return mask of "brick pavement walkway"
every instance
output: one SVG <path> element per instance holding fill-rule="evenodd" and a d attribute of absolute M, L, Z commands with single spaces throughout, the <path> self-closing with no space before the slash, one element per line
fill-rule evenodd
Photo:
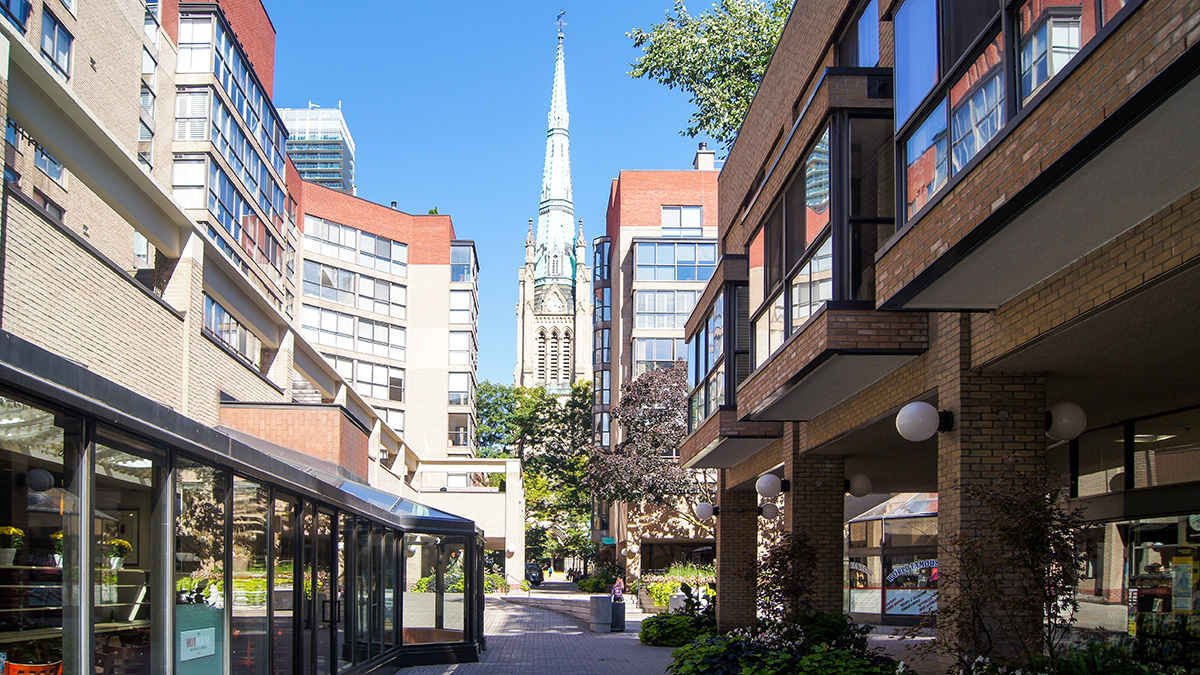
<path fill-rule="evenodd" d="M 565 615 L 532 607 L 512 605 L 497 598 L 487 597 L 485 613 L 485 631 L 488 646 L 479 663 L 401 668 L 399 675 L 500 675 L 504 674 L 537 675 L 605 675 L 646 674 L 661 675 L 671 660 L 671 649 L 641 645 L 637 638 L 641 613 L 627 615 L 626 632 L 600 634 L 588 631 L 585 625 Z"/>

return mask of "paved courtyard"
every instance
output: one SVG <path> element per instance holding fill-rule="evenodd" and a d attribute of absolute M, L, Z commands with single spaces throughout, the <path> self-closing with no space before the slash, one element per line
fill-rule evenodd
<path fill-rule="evenodd" d="M 397 672 L 403 675 L 495 675 L 511 673 L 525 675 L 575 675 L 662 674 L 671 660 L 671 649 L 645 646 L 638 641 L 637 635 L 643 615 L 633 611 L 627 617 L 625 632 L 599 634 L 590 632 L 585 625 L 563 614 L 531 607 L 514 605 L 493 597 L 487 597 L 485 613 L 485 629 L 488 649 L 481 654 L 481 661 L 477 663 L 403 668 Z"/>

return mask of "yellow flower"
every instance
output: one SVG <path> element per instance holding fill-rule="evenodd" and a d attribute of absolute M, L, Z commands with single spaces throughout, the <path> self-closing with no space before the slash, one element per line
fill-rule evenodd
<path fill-rule="evenodd" d="M 113 539 L 108 542 L 111 547 L 111 557 L 125 558 L 132 553 L 132 546 L 128 541 L 121 539 Z"/>

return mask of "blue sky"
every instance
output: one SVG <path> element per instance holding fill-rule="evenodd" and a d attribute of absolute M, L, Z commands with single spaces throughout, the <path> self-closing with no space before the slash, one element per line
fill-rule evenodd
<path fill-rule="evenodd" d="M 610 184 L 620 170 L 689 169 L 699 140 L 678 135 L 692 109 L 685 94 L 626 74 L 639 52 L 624 33 L 662 21 L 673 0 L 578 2 L 453 3 L 445 2 L 356 2 L 336 12 L 329 3 L 309 0 L 263 0 L 278 34 L 274 94 L 277 107 L 333 106 L 340 102 L 356 144 L 356 180 L 360 197 L 386 205 L 394 200 L 402 211 L 421 215 L 433 207 L 452 216 L 458 238 L 475 240 L 481 263 L 479 378 L 511 384 L 515 362 L 517 270 L 524 260 L 524 241 L 530 217 L 536 221 L 556 47 L 556 14 L 565 8 L 565 54 L 576 218 L 583 218 L 587 241 L 602 234 Z M 704 11 L 709 3 L 693 3 L 693 12 Z"/>

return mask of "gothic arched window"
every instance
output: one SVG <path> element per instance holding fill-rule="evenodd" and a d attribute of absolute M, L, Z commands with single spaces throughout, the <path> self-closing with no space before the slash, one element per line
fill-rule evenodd
<path fill-rule="evenodd" d="M 537 382 L 547 382 L 547 338 L 544 330 L 539 330 L 537 336 Z"/>
<path fill-rule="evenodd" d="M 548 383 L 556 384 L 561 380 L 559 366 L 560 361 L 559 346 L 559 335 L 557 329 L 553 329 L 551 333 L 548 350 L 549 354 L 549 366 Z"/>
<path fill-rule="evenodd" d="M 572 355 L 572 338 L 570 330 L 565 330 L 562 337 L 561 347 L 562 379 L 563 383 L 569 383 L 573 378 L 574 365 Z"/>

